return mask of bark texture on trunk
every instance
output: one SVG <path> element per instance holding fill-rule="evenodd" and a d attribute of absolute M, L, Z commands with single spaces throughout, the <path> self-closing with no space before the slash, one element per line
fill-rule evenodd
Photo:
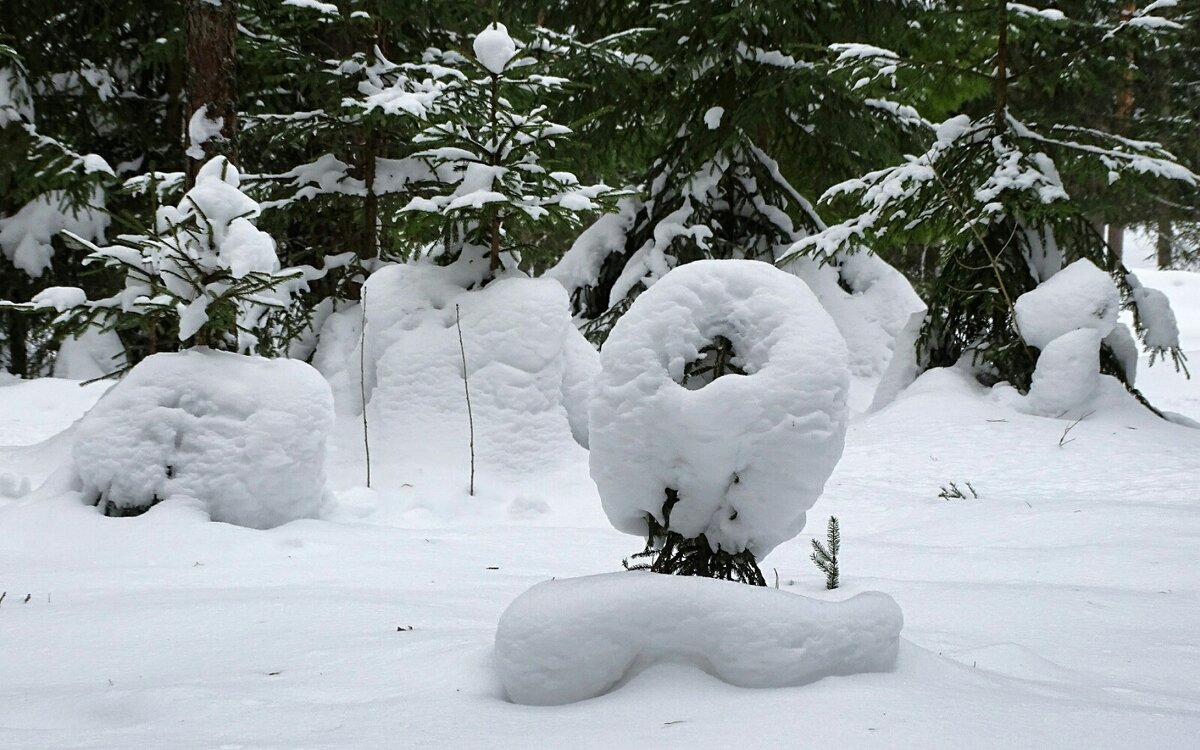
<path fill-rule="evenodd" d="M 238 164 L 236 91 L 237 43 L 237 0 L 185 0 L 185 30 L 187 67 L 186 86 L 187 90 L 184 129 L 184 138 L 188 151 L 186 172 L 188 188 L 194 184 L 195 176 L 203 162 L 217 155 L 224 155 L 234 164 Z M 220 134 L 199 144 L 192 144 L 189 123 L 194 114 L 203 107 L 208 120 L 221 122 Z"/>
<path fill-rule="evenodd" d="M 1157 227 L 1156 258 L 1157 266 L 1160 270 L 1169 270 L 1172 266 L 1174 258 L 1173 248 L 1174 244 L 1174 230 L 1171 222 L 1166 220 L 1158 220 Z"/>

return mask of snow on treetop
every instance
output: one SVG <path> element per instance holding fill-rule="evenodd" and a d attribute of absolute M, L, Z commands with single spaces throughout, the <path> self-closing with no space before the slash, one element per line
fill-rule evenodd
<path fill-rule="evenodd" d="M 516 45 L 514 41 L 509 35 L 506 27 L 498 22 L 494 22 L 477 35 L 473 43 L 473 50 L 478 61 L 493 74 L 497 75 L 501 74 L 506 66 L 516 53 Z"/>
<path fill-rule="evenodd" d="M 702 260 L 677 267 L 640 295 L 614 327 L 601 354 L 602 371 L 590 409 L 591 471 L 611 523 L 625 533 L 645 535 L 648 515 L 664 522 L 665 490 L 674 489 L 680 498 L 670 511 L 670 529 L 693 539 L 704 533 L 711 545 L 735 553 L 747 548 L 759 558 L 803 529 L 805 514 L 819 496 L 842 451 L 847 418 L 848 364 L 845 344 L 833 321 L 803 281 L 764 262 L 745 260 Z M 695 391 L 681 385 L 688 365 L 699 360 L 718 335 L 733 344 L 731 364 L 745 373 L 722 376 Z"/>

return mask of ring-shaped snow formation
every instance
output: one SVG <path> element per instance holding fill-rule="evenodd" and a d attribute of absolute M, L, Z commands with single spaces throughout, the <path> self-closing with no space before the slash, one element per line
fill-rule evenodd
<path fill-rule="evenodd" d="M 601 353 L 602 374 L 590 408 L 591 470 L 609 520 L 622 532 L 645 535 L 647 513 L 661 521 L 666 488 L 676 489 L 679 499 L 670 514 L 670 528 L 692 539 L 705 534 L 711 546 L 735 553 L 747 548 L 759 558 L 803 529 L 806 511 L 814 504 L 842 453 L 847 420 L 848 358 L 843 338 L 806 283 L 764 262 L 743 260 L 706 260 L 679 266 L 639 296 L 614 327 Z M 730 340 L 743 375 L 727 374 L 694 391 L 680 385 L 686 368 L 719 335 Z"/>
<path fill-rule="evenodd" d="M 886 671 L 894 668 L 904 616 L 891 596 L 878 592 L 864 592 L 842 602 L 824 602 L 786 592 L 702 578 L 626 572 L 542 582 L 517 598 L 500 618 L 495 641 L 497 667 L 508 697 L 513 702 L 530 705 L 559 705 L 602 695 L 647 666 L 663 661 L 686 661 L 732 685 L 761 688 L 799 686 L 827 676 Z"/>

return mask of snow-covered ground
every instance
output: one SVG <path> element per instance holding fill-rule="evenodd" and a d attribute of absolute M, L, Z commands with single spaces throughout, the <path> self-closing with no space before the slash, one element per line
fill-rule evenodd
<path fill-rule="evenodd" d="M 422 490 L 400 486 L 369 493 L 334 485 L 345 508 L 336 521 L 303 520 L 264 532 L 210 522 L 193 506 L 166 502 L 138 518 L 104 518 L 63 492 L 17 496 L 62 463 L 70 435 L 34 447 L 78 418 L 105 389 L 64 380 L 0 381 L 0 443 L 26 448 L 0 448 L 0 634 L 0 748 L 632 748 L 636 747 L 1189 748 L 1200 742 L 1200 491 L 1200 431 L 1160 421 L 1108 382 L 1093 414 L 1077 424 L 1023 414 L 953 371 L 926 374 L 887 409 L 851 420 L 844 456 L 799 538 L 781 544 L 763 563 L 769 583 L 816 598 L 841 601 L 866 590 L 884 591 L 900 603 L 905 623 L 896 671 L 823 679 L 799 688 L 734 688 L 686 663 L 650 667 L 610 694 L 561 707 L 528 707 L 506 702 L 493 660 L 493 640 L 502 611 L 518 596 L 542 580 L 614 571 L 641 543 L 606 526 L 596 495 L 552 477 L 523 485 L 532 505 L 579 502 L 580 513 L 474 521 L 460 509 L 445 519 L 368 511 L 392 494 Z M 1141 271 L 1143 283 L 1166 291 L 1176 308 L 1184 344 L 1200 370 L 1200 275 Z M 1162 407 L 1200 420 L 1200 384 L 1143 362 L 1138 383 Z M 822 575 L 808 560 L 810 536 L 821 536 L 828 514 L 842 521 L 842 589 L 824 592 Z M 331 475 L 350 477 L 357 471 L 352 429 L 333 445 Z M 941 500 L 939 490 L 954 481 L 969 498 Z M 572 527 L 546 525 L 558 517 L 570 518 Z"/>

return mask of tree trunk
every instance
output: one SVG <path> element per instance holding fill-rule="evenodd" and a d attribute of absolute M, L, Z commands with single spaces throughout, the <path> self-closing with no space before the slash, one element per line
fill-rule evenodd
<path fill-rule="evenodd" d="M 1172 223 L 1167 220 L 1160 219 L 1157 224 L 1157 232 L 1156 253 L 1157 267 L 1161 270 L 1169 270 L 1173 263 L 1173 257 L 1174 233 Z"/>
<path fill-rule="evenodd" d="M 7 334 L 9 353 L 9 364 L 8 369 L 10 373 L 19 377 L 27 377 L 28 360 L 27 347 L 27 321 L 24 314 L 15 310 L 9 310 L 7 314 Z"/>
<path fill-rule="evenodd" d="M 225 155 L 234 164 L 238 163 L 237 140 L 236 78 L 237 56 L 237 0 L 185 0 L 185 27 L 187 70 L 187 121 L 184 125 L 187 150 L 187 184 L 190 189 L 201 164 L 214 156 Z M 191 120 L 197 117 L 204 117 L 213 122 L 220 122 L 219 133 L 198 143 L 192 143 Z"/>
<path fill-rule="evenodd" d="M 1122 262 L 1124 249 L 1124 244 L 1125 226 L 1121 224 L 1114 224 L 1110 223 L 1107 227 L 1107 234 L 1106 241 L 1113 254 L 1113 258 L 1118 262 Z"/>
<path fill-rule="evenodd" d="M 993 119 L 993 125 L 996 135 L 1001 135 L 1006 131 L 1008 60 L 1008 0 L 997 0 L 997 45 L 995 77 L 993 83 L 994 108 Z"/>

